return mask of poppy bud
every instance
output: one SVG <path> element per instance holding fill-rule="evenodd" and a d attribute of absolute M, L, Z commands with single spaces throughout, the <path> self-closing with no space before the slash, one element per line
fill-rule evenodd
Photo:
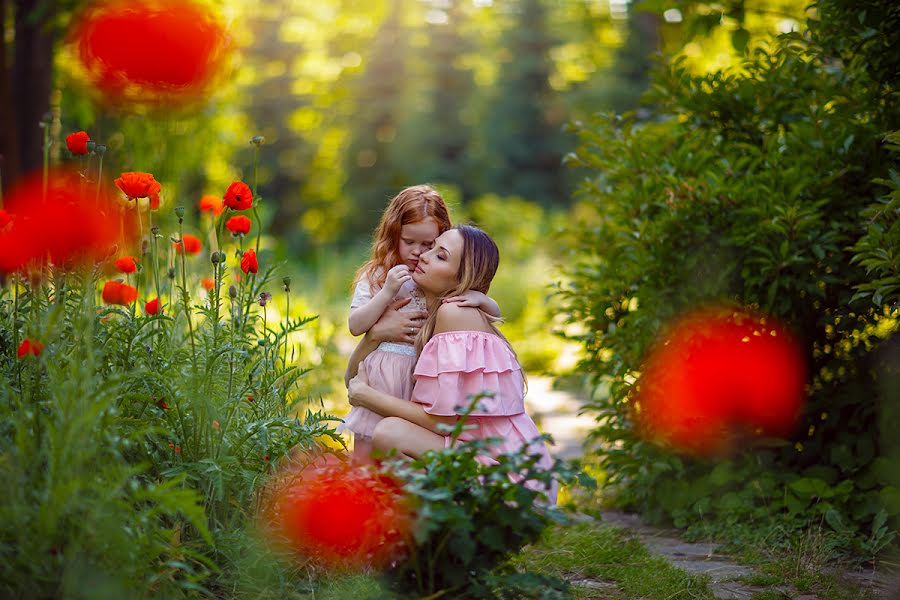
<path fill-rule="evenodd" d="M 45 128 L 53 121 L 53 116 L 51 112 L 46 112 L 42 117 L 40 123 L 40 128 Z"/>
<path fill-rule="evenodd" d="M 225 257 L 224 253 L 216 251 L 216 252 L 211 253 L 211 261 L 214 265 L 216 264 L 225 262 Z"/>
<path fill-rule="evenodd" d="M 282 279 L 282 280 L 284 287 L 284 291 L 286 292 L 290 292 L 291 277 L 287 276 Z"/>
<path fill-rule="evenodd" d="M 108 147 L 104 144 L 96 144 L 94 150 L 98 155 L 103 155 Z"/>
<path fill-rule="evenodd" d="M 150 230 L 150 231 L 154 236 L 161 237 L 159 234 L 160 230 L 159 226 L 155 225 L 153 225 Z"/>
<path fill-rule="evenodd" d="M 95 151 L 96 147 L 96 143 L 90 140 L 86 142 L 86 149 L 88 153 L 92 153 Z"/>
<path fill-rule="evenodd" d="M 179 220 L 183 219 L 185 211 L 184 207 L 180 206 L 176 207 L 175 207 L 174 211 Z"/>
<path fill-rule="evenodd" d="M 259 146 L 265 143 L 265 137 L 261 135 L 258 135 L 253 137 L 250 141 L 250 143 Z"/>
<path fill-rule="evenodd" d="M 230 298 L 234 299 L 237 297 L 238 293 L 237 289 L 232 283 L 228 288 L 228 294 Z"/>
<path fill-rule="evenodd" d="M 168 271 L 167 275 L 169 279 L 174 279 L 175 277 L 175 269 L 173 268 L 169 268 Z"/>

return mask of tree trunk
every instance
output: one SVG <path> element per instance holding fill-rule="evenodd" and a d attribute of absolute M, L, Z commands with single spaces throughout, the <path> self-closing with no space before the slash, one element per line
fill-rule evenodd
<path fill-rule="evenodd" d="M 48 4 L 39 0 L 14 0 L 14 20 L 13 63 L 9 64 L 10 50 L 5 47 L 3 53 L 3 84 L 0 108 L 3 113 L 4 133 L 3 148 L 6 168 L 4 172 L 3 183 L 5 188 L 22 175 L 41 168 L 43 136 L 39 124 L 43 115 L 49 111 L 53 68 L 52 64 L 54 33 L 48 24 L 51 18 L 50 9 L 35 20 L 32 13 L 42 4 Z M 8 0 L 2 0 L 6 11 Z"/>
<path fill-rule="evenodd" d="M 0 174 L 4 190 L 18 177 L 20 172 L 18 146 L 17 122 L 12 95 L 12 60 L 5 41 L 0 41 Z M 0 0 L 0 32 L 7 30 L 7 19 L 12 16 L 11 5 L 8 0 Z"/>

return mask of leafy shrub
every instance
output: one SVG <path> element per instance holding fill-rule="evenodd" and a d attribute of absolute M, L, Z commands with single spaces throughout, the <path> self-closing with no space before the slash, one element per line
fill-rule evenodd
<path fill-rule="evenodd" d="M 583 223 L 575 224 L 568 271 L 572 285 L 560 290 L 571 322 L 584 326 L 576 338 L 583 343 L 587 356 L 582 365 L 598 385 L 591 406 L 600 422 L 593 434 L 608 475 L 607 488 L 621 503 L 683 527 L 709 520 L 721 524 L 777 522 L 792 529 L 836 511 L 846 526 L 866 538 L 882 527 L 881 509 L 896 519 L 900 506 L 884 502 L 897 494 L 878 457 L 883 452 L 877 423 L 891 400 L 879 351 L 897 330 L 896 158 L 882 140 L 900 125 L 900 109 L 892 80 L 868 65 L 885 60 L 864 53 L 865 48 L 896 45 L 900 34 L 891 2 L 869 3 L 866 10 L 838 2 L 821 2 L 823 19 L 839 8 L 872 25 L 864 30 L 834 22 L 812 23 L 809 37 L 789 33 L 754 51 L 738 71 L 692 76 L 677 62 L 656 74 L 653 94 L 663 108 L 658 120 L 638 124 L 632 116 L 602 117 L 576 125 L 582 144 L 571 160 L 591 171 L 580 192 Z M 710 301 L 751 307 L 789 323 L 802 341 L 810 374 L 806 410 L 791 441 L 758 446 L 719 464 L 672 455 L 636 437 L 631 427 L 631 391 L 640 383 L 641 359 L 663 324 L 686 309 Z M 830 49 L 863 48 L 839 63 Z"/>
<path fill-rule="evenodd" d="M 522 484 L 525 480 L 545 488 L 553 482 L 572 483 L 578 479 L 589 486 L 591 481 L 572 467 L 557 460 L 551 469 L 538 468 L 539 454 L 529 454 L 527 447 L 514 453 L 498 455 L 496 464 L 485 464 L 476 460 L 477 456 L 485 454 L 496 440 L 474 440 L 456 444 L 450 449 L 427 453 L 421 460 L 394 463 L 393 472 L 406 482 L 406 488 L 417 501 L 418 528 L 415 533 L 414 548 L 407 560 L 386 574 L 389 586 L 400 593 L 417 597 L 440 595 L 452 598 L 558 598 L 568 585 L 562 581 L 532 573 L 516 573 L 505 561 L 527 544 L 536 541 L 549 523 L 565 521 L 565 515 L 555 508 L 542 504 L 543 493 Z M 469 406 L 450 433 L 454 444 L 465 426 L 465 415 L 472 411 L 480 397 L 473 397 Z M 514 484 L 510 476 L 523 479 Z"/>
<path fill-rule="evenodd" d="M 150 254 L 141 254 L 134 281 L 143 292 L 153 290 L 160 296 L 160 314 L 146 314 L 136 305 L 96 305 L 103 265 L 74 270 L 50 264 L 32 278 L 15 273 L 4 280 L 0 295 L 0 479 L 8 492 L 0 500 L 0 595 L 11 597 L 77 597 L 89 588 L 94 597 L 131 597 L 134 589 L 153 597 L 191 596 L 234 587 L 237 575 L 228 566 L 235 556 L 222 546 L 232 543 L 236 532 L 251 529 L 258 489 L 283 455 L 321 451 L 326 438 L 340 445 L 331 417 L 318 412 L 298 413 L 298 383 L 306 370 L 296 365 L 290 337 L 312 320 L 290 315 L 289 280 L 279 283 L 287 308 L 274 323 L 259 296 L 277 288 L 263 253 L 261 273 L 237 280 L 240 250 L 215 262 L 183 256 L 161 286 L 162 259 L 155 250 L 160 230 L 175 230 L 171 217 L 150 233 Z M 42 353 L 17 357 L 18 345 L 27 336 L 44 344 Z M 215 280 L 203 303 L 191 302 L 201 276 Z M 235 278 L 234 294 L 225 294 L 231 276 Z M 183 208 L 178 214 L 177 237 L 181 237 Z"/>

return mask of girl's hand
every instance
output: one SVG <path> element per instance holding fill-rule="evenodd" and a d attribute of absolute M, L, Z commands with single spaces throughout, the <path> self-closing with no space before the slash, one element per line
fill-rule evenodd
<path fill-rule="evenodd" d="M 365 395 L 371 389 L 368 385 L 366 376 L 364 371 L 361 370 L 348 384 L 348 393 L 349 401 L 352 406 L 362 406 Z"/>
<path fill-rule="evenodd" d="M 480 291 L 470 290 L 460 295 L 454 296 L 443 299 L 442 303 L 456 303 L 462 307 L 484 307 L 489 297 Z"/>
<path fill-rule="evenodd" d="M 411 275 L 408 266 L 403 264 L 399 264 L 390 269 L 387 274 L 384 287 L 390 292 L 392 296 L 396 295 L 403 284 L 411 279 Z"/>

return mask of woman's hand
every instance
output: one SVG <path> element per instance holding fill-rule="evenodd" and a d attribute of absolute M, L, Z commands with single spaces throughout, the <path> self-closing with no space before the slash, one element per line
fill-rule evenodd
<path fill-rule="evenodd" d="M 377 321 L 369 330 L 368 334 L 374 340 L 379 342 L 383 341 L 413 343 L 418 332 L 427 316 L 427 311 L 414 311 L 402 312 L 398 310 L 410 302 L 412 298 L 405 298 L 395 302 L 388 307 Z"/>
<path fill-rule="evenodd" d="M 349 381 L 348 388 L 348 393 L 349 401 L 352 406 L 364 406 L 364 402 L 366 395 L 372 388 L 368 385 L 366 376 L 364 371 L 360 371 L 356 376 Z"/>

